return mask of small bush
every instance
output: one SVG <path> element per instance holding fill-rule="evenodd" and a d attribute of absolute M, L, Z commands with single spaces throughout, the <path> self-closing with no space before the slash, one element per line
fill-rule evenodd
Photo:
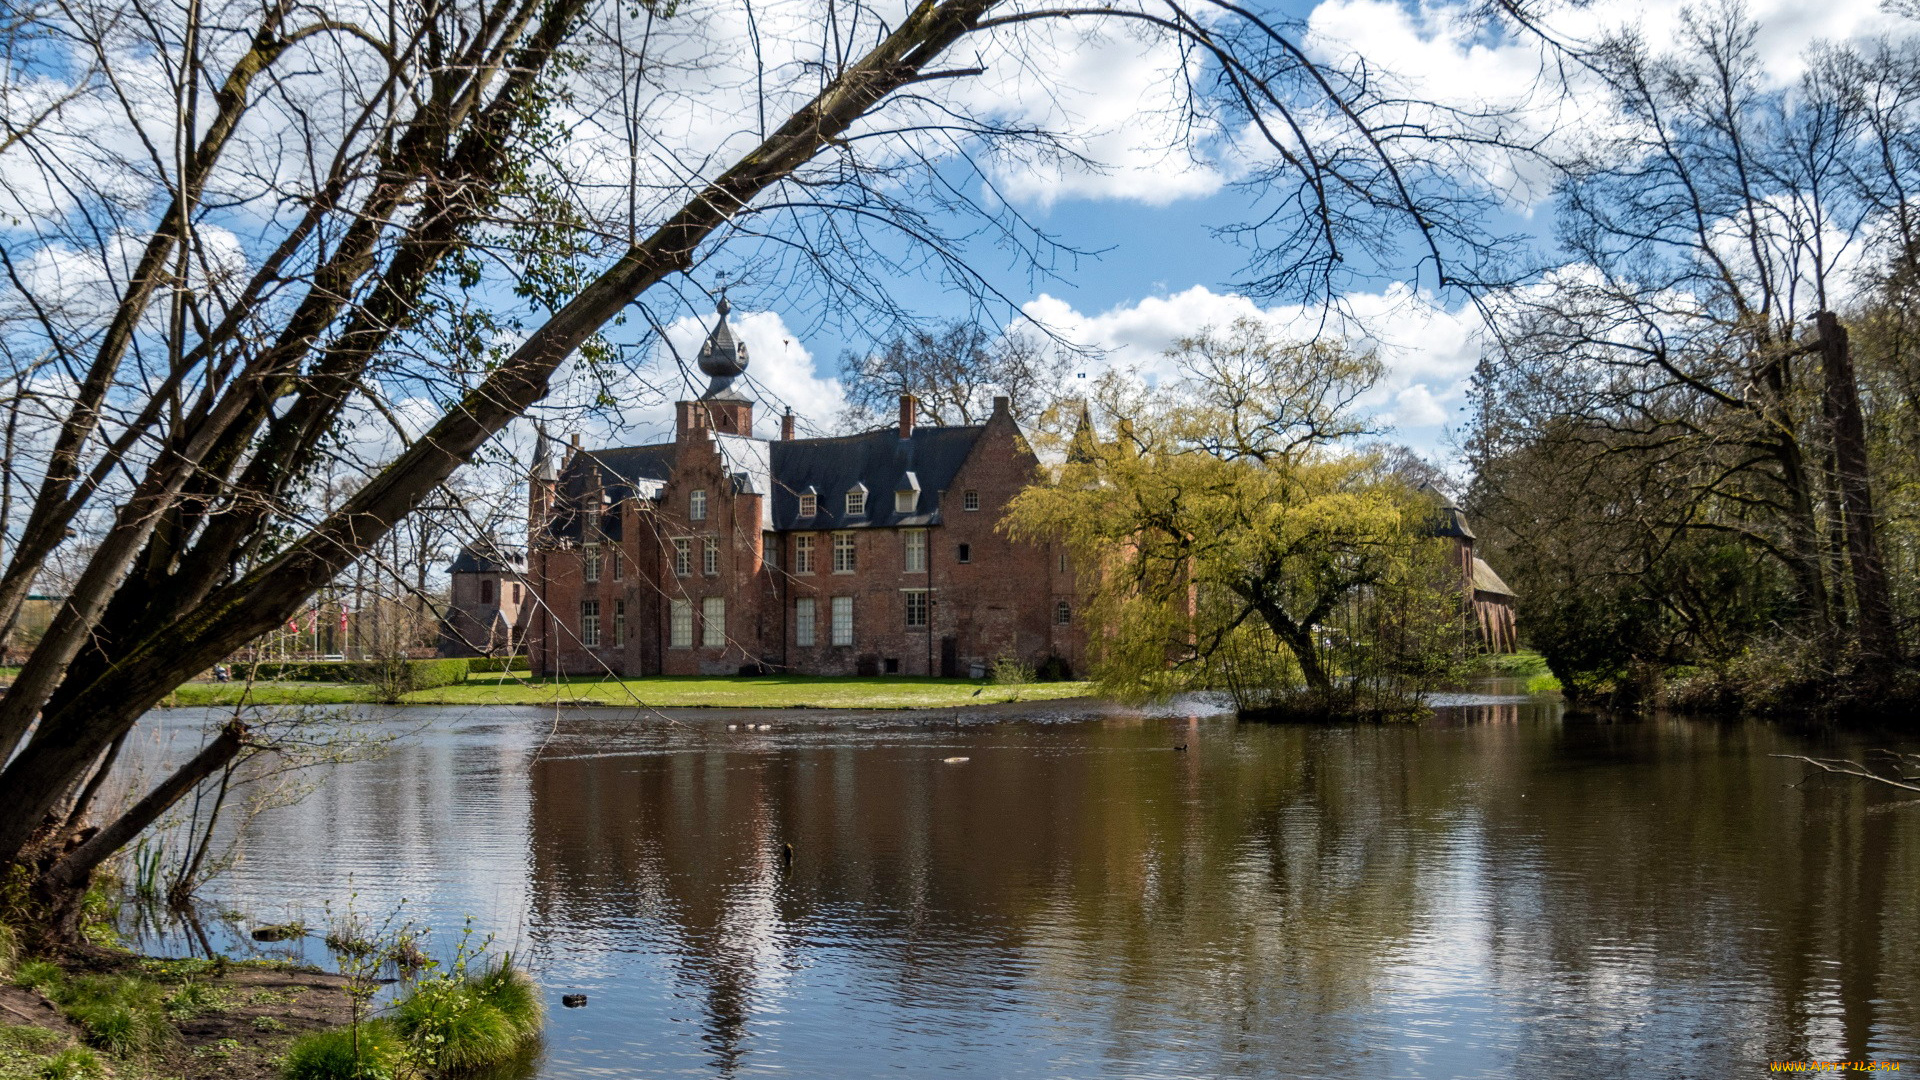
<path fill-rule="evenodd" d="M 414 660 L 394 656 L 373 659 L 360 664 L 357 680 L 371 688 L 378 699 L 388 703 L 397 703 L 405 693 L 465 683 L 470 671 L 470 661 L 465 658 Z"/>
<path fill-rule="evenodd" d="M 125 1057 L 161 1047 L 175 1035 L 167 1015 L 163 987 L 147 980 L 124 976 L 82 976 L 70 979 L 51 997 L 67 1016 L 82 1027 L 90 1044 Z"/>
<path fill-rule="evenodd" d="M 484 999 L 472 982 L 435 981 L 422 984 L 397 1007 L 394 1017 L 395 1028 L 432 1071 L 462 1071 L 494 1064 L 509 1058 L 522 1042 L 519 1032 L 501 1009 Z"/>
<path fill-rule="evenodd" d="M 12 980 L 16 985 L 33 988 L 52 999 L 65 982 L 65 974 L 59 966 L 50 962 L 38 960 L 31 960 L 18 963 Z"/>
<path fill-rule="evenodd" d="M 110 1075 L 109 1070 L 93 1050 L 82 1047 L 73 1047 L 55 1053 L 39 1063 L 34 1073 L 36 1080 L 103 1080 Z"/>
<path fill-rule="evenodd" d="M 1066 659 L 1050 653 L 1040 664 L 1035 674 L 1036 680 L 1042 682 L 1058 682 L 1069 681 L 1072 677 L 1070 665 Z"/>
<path fill-rule="evenodd" d="M 538 1035 L 542 1027 L 544 1011 L 538 988 L 526 974 L 508 962 L 498 964 L 474 980 L 473 984 L 480 998 L 500 1011 L 522 1039 L 531 1039 Z"/>
<path fill-rule="evenodd" d="M 992 683 L 999 685 L 1019 685 L 1033 682 L 1035 678 L 1034 668 L 1016 657 L 1009 655 L 1003 655 L 994 659 L 989 669 L 989 678 Z"/>
<path fill-rule="evenodd" d="M 348 1026 L 307 1034 L 296 1040 L 289 1049 L 281 1073 L 283 1080 L 391 1080 L 400 1056 L 398 1044 L 387 1024 L 379 1020 L 359 1025 L 357 1047 L 354 1029 Z"/>

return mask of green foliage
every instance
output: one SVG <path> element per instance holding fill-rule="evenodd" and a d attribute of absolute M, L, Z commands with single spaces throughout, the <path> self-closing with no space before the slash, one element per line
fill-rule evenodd
<path fill-rule="evenodd" d="M 94 1050 L 82 1047 L 63 1047 L 67 1039 L 59 1033 L 32 1026 L 0 1027 L 0 1080 L 102 1080 L 110 1074 Z"/>
<path fill-rule="evenodd" d="M 161 985 L 139 977 L 119 975 L 82 975 L 69 977 L 49 995 L 62 1011 L 85 1031 L 88 1043 L 121 1056 L 131 1056 L 157 1049 L 172 1040 L 176 1034 L 168 1018 L 166 993 Z"/>
<path fill-rule="evenodd" d="M 380 701 L 397 704 L 406 693 L 460 684 L 465 682 L 470 672 L 470 661 L 465 658 L 447 658 L 427 660 L 414 660 L 396 656 L 370 659 L 357 665 L 356 680 L 371 688 Z"/>
<path fill-rule="evenodd" d="M 521 671 L 530 672 L 530 660 L 525 656 L 514 656 L 510 657 L 476 657 L 468 660 L 468 669 L 471 674 L 491 674 Z"/>
<path fill-rule="evenodd" d="M 0 979 L 11 979 L 19 959 L 18 933 L 5 923 L 0 923 Z"/>
<path fill-rule="evenodd" d="M 289 1048 L 281 1074 L 283 1080 L 391 1080 L 396 1074 L 401 1057 L 400 1045 L 389 1026 L 381 1021 L 370 1021 L 351 1027 L 328 1029 L 300 1037 Z"/>
<path fill-rule="evenodd" d="M 13 975 L 15 985 L 29 987 L 51 998 L 54 992 L 65 983 L 65 973 L 58 965 L 44 960 L 26 960 L 18 963 Z"/>
<path fill-rule="evenodd" d="M 176 1021 L 190 1019 L 209 1013 L 226 1012 L 232 1007 L 232 995 L 228 991 L 204 982 L 186 982 L 166 998 L 166 1010 L 168 1017 Z"/>
<path fill-rule="evenodd" d="M 1153 388 L 1121 375 L 1102 380 L 1091 407 L 1105 423 L 1076 432 L 1058 476 L 1017 496 L 1002 527 L 1026 542 L 1064 542 L 1081 568 L 1092 673 L 1105 693 L 1139 700 L 1186 690 L 1225 690 L 1242 709 L 1268 708 L 1304 691 L 1318 714 L 1402 712 L 1421 688 L 1458 671 L 1468 643 L 1458 571 L 1443 544 L 1426 537 L 1433 506 L 1371 456 L 1344 450 L 1338 440 L 1361 431 L 1350 416 L 1352 402 L 1380 375 L 1377 360 L 1327 344 L 1282 342 L 1245 320 L 1224 333 L 1205 332 L 1175 348 L 1183 379 Z"/>
<path fill-rule="evenodd" d="M 996 685 L 1023 685 L 1034 682 L 1036 677 L 1034 668 L 1017 657 L 1009 654 L 1003 654 L 992 661 L 988 674 L 989 681 Z"/>

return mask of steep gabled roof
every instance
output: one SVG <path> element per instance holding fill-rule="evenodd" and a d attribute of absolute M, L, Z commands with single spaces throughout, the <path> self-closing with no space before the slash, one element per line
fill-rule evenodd
<path fill-rule="evenodd" d="M 773 480 L 772 519 L 775 530 L 881 527 L 933 524 L 939 521 L 939 493 L 949 488 L 985 428 L 985 426 L 917 427 L 908 439 L 900 438 L 898 429 L 891 426 L 851 436 L 774 442 L 770 445 Z M 913 514 L 894 513 L 891 493 L 901 489 L 907 473 L 914 473 L 923 493 Z M 857 484 L 864 484 L 868 492 L 882 495 L 868 498 L 865 515 L 846 515 L 844 495 Z M 805 519 L 798 516 L 798 494 L 811 486 L 819 496 L 819 513 Z"/>
<path fill-rule="evenodd" d="M 490 544 L 482 544 L 477 551 L 475 545 L 463 545 L 456 557 L 449 566 L 449 573 L 489 573 L 520 574 L 526 571 L 526 557 L 519 549 L 497 548 Z"/>

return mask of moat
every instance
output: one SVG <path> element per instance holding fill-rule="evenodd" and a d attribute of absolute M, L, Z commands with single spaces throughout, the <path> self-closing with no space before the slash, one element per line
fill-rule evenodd
<path fill-rule="evenodd" d="M 1449 699 L 1428 724 L 1332 728 L 1252 725 L 1178 706 L 1144 712 L 1087 702 L 885 714 L 505 708 L 391 709 L 384 722 L 414 732 L 383 759 L 336 768 L 302 805 L 266 812 L 246 827 L 241 864 L 210 886 L 208 900 L 260 920 L 325 922 L 324 899 L 381 915 L 399 901 L 449 949 L 466 915 L 534 971 L 553 1004 L 539 1076 L 1322 1077 L 1740 1076 L 1765 1072 L 1769 1059 L 1898 1060 L 1920 1069 L 1920 804 L 1770 754 L 1857 754 L 1886 740 L 1801 733 L 1772 724 L 1661 719 L 1604 722 L 1493 685 Z M 175 709 L 149 719 L 160 735 L 192 736 L 205 716 Z M 221 947 L 260 950 L 240 927 L 213 930 Z M 148 935 L 132 946 L 184 952 L 184 937 Z M 589 994 L 586 1009 L 558 1008 L 561 992 Z M 298 948 L 326 964 L 318 936 Z"/>

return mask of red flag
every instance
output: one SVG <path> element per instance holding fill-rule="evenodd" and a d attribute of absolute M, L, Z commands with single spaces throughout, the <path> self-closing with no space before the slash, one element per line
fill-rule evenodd
<path fill-rule="evenodd" d="M 313 631 L 317 626 L 317 609 L 313 609 L 309 611 L 308 631 Z"/>
<path fill-rule="evenodd" d="M 287 628 L 288 632 L 297 634 L 300 630 L 296 616 L 288 621 Z"/>
<path fill-rule="evenodd" d="M 339 630 L 344 633 L 348 628 L 348 620 L 349 614 L 348 610 L 343 606 L 341 609 L 339 619 Z"/>

